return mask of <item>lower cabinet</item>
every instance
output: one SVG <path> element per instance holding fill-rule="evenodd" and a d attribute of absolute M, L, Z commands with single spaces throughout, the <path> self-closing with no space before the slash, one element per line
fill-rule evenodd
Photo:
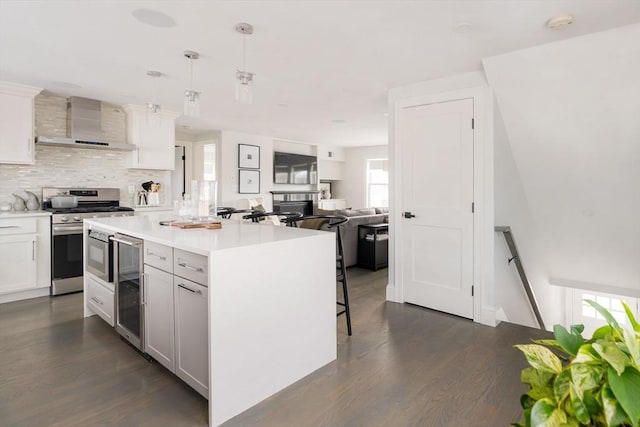
<path fill-rule="evenodd" d="M 87 285 L 86 290 L 87 294 L 85 298 L 90 309 L 108 323 L 112 328 L 115 324 L 115 302 L 114 291 L 106 288 L 100 283 L 89 276 L 84 277 Z"/>
<path fill-rule="evenodd" d="M 208 397 L 208 316 L 207 312 L 208 302 L 208 287 L 174 276 L 175 315 L 176 375 L 204 396 Z"/>
<path fill-rule="evenodd" d="M 143 297 L 145 314 L 144 339 L 144 351 L 205 397 L 208 397 L 208 286 L 178 276 L 187 275 L 203 283 L 208 281 L 207 257 L 145 241 L 145 253 Z"/>
<path fill-rule="evenodd" d="M 145 264 L 144 269 L 144 279 L 143 300 L 145 304 L 145 310 L 144 351 L 172 372 L 175 371 L 174 330 L 174 292 L 173 275 Z"/>
<path fill-rule="evenodd" d="M 6 292 L 30 289 L 36 287 L 36 260 L 35 251 L 36 239 L 35 234 L 26 234 L 22 235 L 2 236 L 0 239 L 0 256 L 3 266 L 0 270 L 0 292 Z"/>

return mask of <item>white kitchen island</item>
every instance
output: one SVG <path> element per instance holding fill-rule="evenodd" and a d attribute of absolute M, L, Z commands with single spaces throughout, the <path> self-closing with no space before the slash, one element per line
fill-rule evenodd
<path fill-rule="evenodd" d="M 146 216 L 125 217 L 85 220 L 85 229 L 95 228 L 143 239 L 145 243 L 164 245 L 179 250 L 208 257 L 208 288 L 209 424 L 217 426 L 312 372 L 336 359 L 336 335 L 335 238 L 333 233 L 224 220 L 222 230 L 182 229 L 159 225 L 157 218 Z M 95 314 L 87 300 L 87 280 L 85 280 L 85 317 Z"/>

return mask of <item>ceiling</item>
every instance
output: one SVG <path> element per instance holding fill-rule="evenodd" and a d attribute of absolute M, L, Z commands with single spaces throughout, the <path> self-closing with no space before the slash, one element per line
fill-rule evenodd
<path fill-rule="evenodd" d="M 132 103 L 142 104 L 154 98 L 166 109 L 181 111 L 183 91 L 189 87 L 189 64 L 182 51 L 195 49 L 202 57 L 194 63 L 194 89 L 202 92 L 201 119 L 179 118 L 178 123 L 196 133 L 223 129 L 259 134 L 282 139 L 347 146 L 386 144 L 387 138 L 386 96 L 390 88 L 479 69 L 482 58 L 640 21 L 640 2 L 635 0 L 582 0 L 350 1 L 151 1 L 105 0 L 96 1 L 50 0 L 42 1 L 0 0 L 0 79 L 42 87 L 55 94 L 89 97 L 119 104 Z M 256 73 L 253 105 L 238 104 L 235 100 L 235 71 L 242 65 L 242 36 L 233 30 L 237 22 L 251 22 L 256 32 L 247 38 L 247 71 Z M 164 12 L 176 22 L 175 27 L 161 28 L 141 23 L 131 13 L 141 8 Z M 546 20 L 561 11 L 575 15 L 575 22 L 563 31 L 545 29 Z M 147 70 L 157 70 L 165 74 L 158 83 L 145 75 Z M 461 33 L 452 30 L 458 23 L 471 23 L 470 31 Z"/>

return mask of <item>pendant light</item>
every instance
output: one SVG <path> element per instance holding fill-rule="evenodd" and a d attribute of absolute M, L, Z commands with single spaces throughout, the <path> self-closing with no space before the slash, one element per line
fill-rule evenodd
<path fill-rule="evenodd" d="M 156 101 L 156 97 L 158 90 L 157 84 L 162 73 L 158 71 L 149 70 L 151 71 L 147 71 L 147 76 L 151 77 L 154 80 L 156 80 L 153 90 L 152 98 L 151 102 L 147 102 L 146 105 L 147 122 L 152 125 L 156 127 L 161 127 L 161 106 Z"/>
<path fill-rule="evenodd" d="M 200 113 L 200 93 L 194 90 L 193 89 L 193 61 L 199 59 L 199 53 L 192 51 L 184 51 L 184 56 L 190 60 L 190 84 L 189 89 L 185 90 L 184 107 L 183 113 L 187 116 L 192 117 L 199 117 Z"/>
<path fill-rule="evenodd" d="M 253 34 L 253 25 L 246 23 L 238 23 L 235 28 L 237 32 L 243 35 L 243 69 L 236 72 L 236 100 L 244 104 L 251 104 L 253 96 L 253 78 L 255 74 L 246 71 L 246 36 Z"/>

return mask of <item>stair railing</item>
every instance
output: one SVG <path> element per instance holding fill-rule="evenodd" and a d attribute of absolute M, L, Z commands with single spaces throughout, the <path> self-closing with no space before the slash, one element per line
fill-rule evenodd
<path fill-rule="evenodd" d="M 540 312 L 538 304 L 524 269 L 514 238 L 512 231 L 510 226 L 495 226 L 495 231 L 503 234 L 510 252 L 511 257 L 508 261 L 509 265 L 512 261 L 514 262 L 530 304 L 540 328 L 540 329 L 544 330 L 546 329 Z"/>

